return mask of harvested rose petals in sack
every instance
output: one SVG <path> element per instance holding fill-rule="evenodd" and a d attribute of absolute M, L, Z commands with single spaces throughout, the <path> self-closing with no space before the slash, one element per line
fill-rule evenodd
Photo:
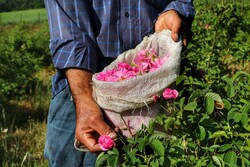
<path fill-rule="evenodd" d="M 157 100 L 156 97 L 160 96 L 164 91 L 164 96 L 169 99 L 178 97 L 178 93 L 173 90 L 164 90 L 172 84 L 179 74 L 181 57 L 180 55 L 182 47 L 181 39 L 177 42 L 173 41 L 171 37 L 171 31 L 165 29 L 164 31 L 155 33 L 144 38 L 142 42 L 133 49 L 124 52 L 117 57 L 111 64 L 104 68 L 102 72 L 94 74 L 92 78 L 93 84 L 93 96 L 98 105 L 103 109 L 106 122 L 112 127 L 118 127 L 122 131 L 122 135 L 126 137 L 130 137 L 132 136 L 141 129 L 142 125 L 148 126 L 150 120 L 160 113 L 160 105 L 153 102 Z"/>
<path fill-rule="evenodd" d="M 159 58 L 154 48 L 150 48 L 148 49 L 144 49 L 138 52 L 132 63 L 130 64 L 122 62 L 119 62 L 116 68 L 110 69 L 112 70 L 107 70 L 103 72 L 101 72 L 95 77 L 99 80 L 102 81 L 111 82 L 115 82 L 127 79 L 138 76 L 138 75 L 142 75 L 146 73 L 155 71 L 163 65 L 166 61 L 168 57 L 168 55 L 164 56 L 163 58 Z"/>

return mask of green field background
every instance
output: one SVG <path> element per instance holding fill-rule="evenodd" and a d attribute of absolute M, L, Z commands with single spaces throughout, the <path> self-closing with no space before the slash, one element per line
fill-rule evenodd
<path fill-rule="evenodd" d="M 0 13 L 0 25 L 13 24 L 19 23 L 22 22 L 38 22 L 47 20 L 47 16 L 46 11 L 45 9 L 33 9 L 29 10 L 17 11 L 10 12 L 6 12 Z"/>

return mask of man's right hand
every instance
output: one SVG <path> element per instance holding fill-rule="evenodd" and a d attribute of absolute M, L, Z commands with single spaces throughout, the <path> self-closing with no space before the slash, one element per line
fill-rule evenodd
<path fill-rule="evenodd" d="M 74 100 L 76 111 L 76 128 L 75 133 L 76 139 L 86 146 L 91 152 L 97 153 L 102 151 L 98 143 L 98 139 L 100 135 L 108 135 L 112 137 L 112 138 L 116 138 L 117 136 L 113 129 L 106 124 L 103 119 L 103 115 L 101 110 L 94 100 L 92 96 L 92 87 L 91 83 L 92 73 L 88 72 L 81 69 L 67 69 L 65 73 L 69 83 L 72 95 Z"/>

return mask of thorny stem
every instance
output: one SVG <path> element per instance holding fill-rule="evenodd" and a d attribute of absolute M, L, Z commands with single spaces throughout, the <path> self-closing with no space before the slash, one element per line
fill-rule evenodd
<path fill-rule="evenodd" d="M 131 136 L 133 136 L 133 133 L 132 132 L 126 123 L 121 114 L 118 115 L 121 117 L 121 118 L 124 124 L 128 130 Z"/>

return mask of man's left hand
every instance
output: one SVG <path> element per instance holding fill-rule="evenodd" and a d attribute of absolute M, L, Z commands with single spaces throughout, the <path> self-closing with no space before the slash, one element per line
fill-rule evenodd
<path fill-rule="evenodd" d="M 184 23 L 181 18 L 177 11 L 173 10 L 169 10 L 169 11 L 162 13 L 158 18 L 155 24 L 155 31 L 158 32 L 162 31 L 163 30 L 168 29 L 172 31 L 171 35 L 172 39 L 176 42 L 178 41 L 180 33 L 182 36 L 182 40 L 185 47 L 187 45 L 186 32 Z"/>

